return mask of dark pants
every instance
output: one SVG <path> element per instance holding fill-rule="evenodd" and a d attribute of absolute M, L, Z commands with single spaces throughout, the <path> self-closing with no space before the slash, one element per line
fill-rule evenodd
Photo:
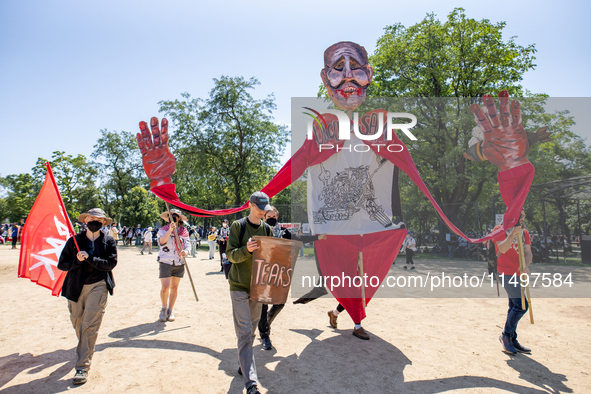
<path fill-rule="evenodd" d="M 511 275 L 500 275 L 499 278 L 500 283 L 504 283 L 504 288 L 507 293 L 509 301 L 508 303 L 509 307 L 503 334 L 516 337 L 517 336 L 516 331 L 518 323 L 523 316 L 527 312 L 529 305 L 526 297 L 524 293 L 525 305 L 525 309 L 522 309 L 521 298 L 521 292 L 518 277 L 517 280 L 518 284 L 514 285 L 507 282 L 511 279 Z"/>
<path fill-rule="evenodd" d="M 413 257 L 415 253 L 414 251 L 408 248 L 406 250 L 406 264 L 414 264 Z"/>
<path fill-rule="evenodd" d="M 226 252 L 227 242 L 218 242 L 219 253 L 220 257 L 220 263 L 222 266 L 223 268 L 223 259 L 222 255 Z"/>
<path fill-rule="evenodd" d="M 266 338 L 269 336 L 270 326 L 277 314 L 283 309 L 285 304 L 272 305 L 270 309 L 269 309 L 267 304 L 262 304 L 261 317 L 259 321 L 258 326 L 261 338 Z"/>

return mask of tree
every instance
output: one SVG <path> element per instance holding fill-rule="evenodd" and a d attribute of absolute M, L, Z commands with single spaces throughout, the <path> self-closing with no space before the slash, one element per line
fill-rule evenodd
<path fill-rule="evenodd" d="M 41 187 L 42 182 L 35 178 L 29 174 L 26 173 L 22 174 L 9 175 L 4 178 L 4 185 L 8 191 L 8 195 L 5 199 L 7 212 L 5 214 L 11 222 L 15 222 L 27 217 L 29 212 L 32 207 Z"/>
<path fill-rule="evenodd" d="M 54 176 L 68 214 L 74 221 L 81 213 L 93 208 L 100 206 L 99 192 L 95 184 L 96 177 L 98 173 L 90 164 L 84 155 L 79 154 L 75 157 L 66 154 L 62 151 L 54 151 L 49 162 Z M 48 160 L 39 157 L 35 166 L 32 170 L 33 178 L 38 186 L 36 190 L 39 190 L 40 186 L 45 178 L 46 170 L 45 164 Z"/>
<path fill-rule="evenodd" d="M 398 23 L 385 28 L 385 34 L 378 40 L 375 54 L 369 58 L 375 72 L 372 84 L 369 89 L 370 96 L 395 97 L 480 97 L 485 94 L 507 89 L 511 96 L 520 96 L 524 93 L 520 82 L 525 72 L 535 67 L 534 61 L 535 45 L 524 47 L 516 44 L 513 37 L 506 41 L 502 37 L 505 21 L 494 24 L 487 19 L 479 21 L 467 18 L 462 8 L 456 8 L 447 16 L 447 21 L 443 23 L 437 19 L 435 13 L 428 14 L 424 20 L 408 28 Z"/>
<path fill-rule="evenodd" d="M 398 24 L 386 27 L 384 35 L 378 40 L 376 52 L 369 59 L 375 73 L 367 95 L 377 97 L 390 97 L 409 98 L 401 101 L 407 112 L 416 113 L 420 121 L 416 131 L 420 141 L 410 141 L 407 146 L 420 168 L 421 175 L 435 198 L 453 222 L 457 219 L 462 203 L 479 200 L 487 182 L 495 178 L 496 168 L 487 163 L 469 161 L 463 157 L 475 125 L 469 106 L 486 93 L 495 93 L 502 89 L 507 89 L 513 97 L 524 93 L 520 83 L 524 73 L 534 67 L 535 45 L 525 47 L 515 44 L 514 37 L 503 41 L 502 34 L 505 22 L 494 24 L 487 20 L 478 21 L 466 17 L 462 8 L 456 8 L 448 16 L 445 22 L 439 21 L 434 14 L 428 14 L 424 20 L 408 28 Z M 453 97 L 453 99 L 418 100 L 413 103 L 412 97 L 424 98 L 435 97 Z"/>
<path fill-rule="evenodd" d="M 121 211 L 121 222 L 128 226 L 134 226 L 139 224 L 143 227 L 151 226 L 159 220 L 160 210 L 157 198 L 142 187 L 136 186 L 131 189 L 130 192 L 122 197 L 123 207 Z"/>
<path fill-rule="evenodd" d="M 265 185 L 276 172 L 274 166 L 279 163 L 278 158 L 289 140 L 287 127 L 273 123 L 272 112 L 276 107 L 272 94 L 261 100 L 254 99 L 248 91 L 260 84 L 256 78 L 246 80 L 242 77 L 231 77 L 223 76 L 219 79 L 214 79 L 214 88 L 210 91 L 208 99 L 204 100 L 193 98 L 187 93 L 182 94 L 183 100 L 160 101 L 160 111 L 172 120 L 172 124 L 176 127 L 175 134 L 169 142 L 178 160 L 176 173 L 173 179 L 183 200 L 198 206 L 219 205 L 242 205 L 245 198 Z"/>
<path fill-rule="evenodd" d="M 141 155 L 137 147 L 137 143 L 135 135 L 129 132 L 123 131 L 119 132 L 103 129 L 91 155 L 93 159 L 103 161 L 96 164 L 99 168 L 102 179 L 101 189 L 102 193 L 101 197 L 105 211 L 111 216 L 116 216 L 120 213 L 123 196 L 129 192 L 133 187 L 140 186 L 148 187 L 148 180 L 143 170 L 142 164 Z"/>

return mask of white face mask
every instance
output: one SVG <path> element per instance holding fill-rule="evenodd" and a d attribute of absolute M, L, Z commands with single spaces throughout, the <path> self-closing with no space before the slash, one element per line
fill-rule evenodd
<path fill-rule="evenodd" d="M 227 226 L 226 222 L 225 224 L 224 222 L 223 227 L 226 228 Z"/>

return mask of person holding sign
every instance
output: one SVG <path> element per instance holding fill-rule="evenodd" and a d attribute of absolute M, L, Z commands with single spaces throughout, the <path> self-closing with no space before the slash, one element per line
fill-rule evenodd
<path fill-rule="evenodd" d="M 233 222 L 230 228 L 229 240 L 226 252 L 228 259 L 232 263 L 228 276 L 232 306 L 233 318 L 237 341 L 239 365 L 239 372 L 243 377 L 244 384 L 248 394 L 255 394 L 259 393 L 257 386 L 257 374 L 253 348 L 253 340 L 257 326 L 261 316 L 262 304 L 250 299 L 250 288 L 252 272 L 252 253 L 259 247 L 256 241 L 250 240 L 254 236 L 273 236 L 270 227 L 262 220 L 267 212 L 272 210 L 268 196 L 264 193 L 259 191 L 252 194 L 248 203 L 250 211 L 248 217 Z"/>
<path fill-rule="evenodd" d="M 505 234 L 493 238 L 494 243 L 497 250 L 497 269 L 500 275 L 499 280 L 507 293 L 509 300 L 509 308 L 504 329 L 499 339 L 503 347 L 503 351 L 510 354 L 523 353 L 531 353 L 531 349 L 523 346 L 517 341 L 517 335 L 516 331 L 518 323 L 528 309 L 528 303 L 527 298 L 523 295 L 525 302 L 525 309 L 522 308 L 520 277 L 521 273 L 529 274 L 529 266 L 532 260 L 532 255 L 530 237 L 528 231 L 523 228 L 525 219 L 525 212 L 522 211 L 519 225 L 514 227 Z M 519 268 L 518 241 L 517 237 L 523 237 L 524 241 L 525 269 L 520 273 Z"/>
<path fill-rule="evenodd" d="M 261 317 L 258 326 L 261 339 L 263 343 L 261 347 L 265 350 L 272 350 L 272 344 L 270 338 L 270 329 L 271 324 L 280 311 L 284 308 L 285 304 L 272 305 L 270 309 L 269 309 L 267 304 L 263 304 L 262 307 Z M 278 222 L 279 212 L 275 207 L 271 206 L 271 210 L 265 213 L 265 222 L 273 229 L 273 234 L 274 238 L 292 239 L 292 233 L 286 228 L 279 225 Z M 314 242 L 315 241 L 325 239 L 327 235 L 307 236 L 296 234 L 293 238 L 304 243 Z"/>

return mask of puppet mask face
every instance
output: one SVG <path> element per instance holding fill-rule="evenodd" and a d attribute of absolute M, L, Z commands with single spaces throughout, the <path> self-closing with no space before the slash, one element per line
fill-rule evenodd
<path fill-rule="evenodd" d="M 321 72 L 321 76 L 324 84 L 332 100 L 339 109 L 344 110 L 353 110 L 359 106 L 365 98 L 367 88 L 371 82 L 373 74 L 373 70 L 368 64 L 367 54 L 364 48 L 352 42 L 341 42 L 331 46 L 325 51 L 324 58 L 325 67 Z"/>

